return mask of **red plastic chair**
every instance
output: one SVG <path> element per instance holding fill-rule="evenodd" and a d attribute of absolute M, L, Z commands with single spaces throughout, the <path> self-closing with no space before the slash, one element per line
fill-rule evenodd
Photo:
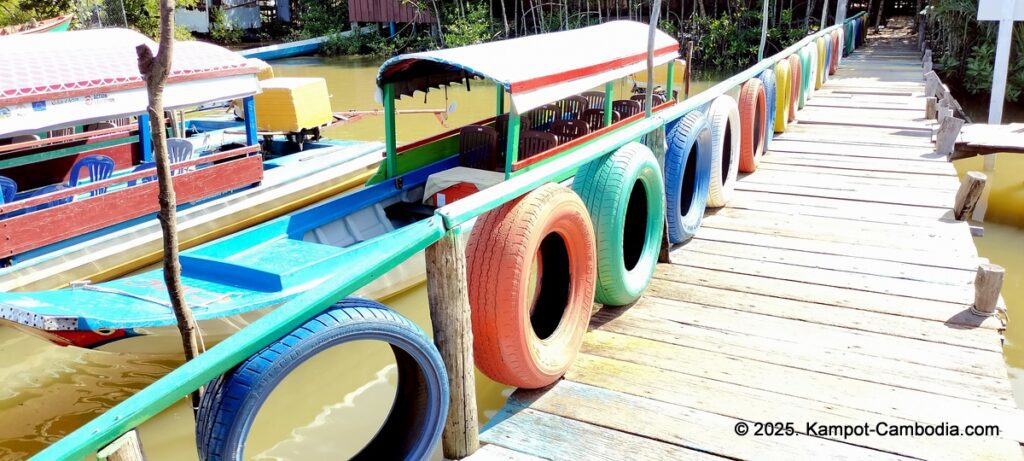
<path fill-rule="evenodd" d="M 557 136 L 551 133 L 539 131 L 524 131 L 520 136 L 518 158 L 521 160 L 527 159 L 557 146 L 558 142 Z"/>
<path fill-rule="evenodd" d="M 588 91 L 581 94 L 581 96 L 587 100 L 588 104 L 587 109 L 603 109 L 605 100 L 605 93 L 597 91 Z"/>
<path fill-rule="evenodd" d="M 561 118 L 561 111 L 557 105 L 553 104 L 547 104 L 529 111 L 522 115 L 522 120 L 529 120 L 529 129 L 537 131 L 548 131 L 555 120 Z"/>
<path fill-rule="evenodd" d="M 555 134 L 561 144 L 571 140 L 581 137 L 590 133 L 590 129 L 588 123 L 582 120 L 559 120 L 553 123 L 550 133 Z"/>
<path fill-rule="evenodd" d="M 498 130 L 487 126 L 469 125 L 460 129 L 459 140 L 459 165 L 465 167 L 488 170 L 494 170 L 496 161 L 495 154 L 498 148 Z"/>
<path fill-rule="evenodd" d="M 617 100 L 612 103 L 613 110 L 619 113 L 621 118 L 626 118 L 642 112 L 643 110 L 641 103 L 634 100 Z"/>
<path fill-rule="evenodd" d="M 571 96 L 558 101 L 555 103 L 559 108 L 561 112 L 561 119 L 569 120 L 570 119 L 580 119 L 584 111 L 588 108 L 589 102 L 582 96 Z"/>
<path fill-rule="evenodd" d="M 605 118 L 603 109 L 589 109 L 583 112 L 582 120 L 587 123 L 591 131 L 595 131 L 604 127 L 604 122 Z M 616 111 L 612 111 L 612 123 L 615 123 L 621 120 L 621 115 Z"/>
<path fill-rule="evenodd" d="M 652 102 L 655 107 L 665 103 L 666 101 L 665 97 L 659 94 L 652 94 Z M 637 95 L 631 96 L 631 100 L 639 102 L 642 107 L 645 102 L 645 95 L 641 94 Z"/>

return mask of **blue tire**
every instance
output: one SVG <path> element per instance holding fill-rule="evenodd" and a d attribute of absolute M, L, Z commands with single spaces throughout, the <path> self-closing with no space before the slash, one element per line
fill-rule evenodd
<path fill-rule="evenodd" d="M 830 73 L 829 72 L 832 60 L 832 39 L 831 34 L 824 34 L 825 46 L 825 53 L 826 59 L 825 64 L 823 68 L 823 84 L 828 81 Z"/>
<path fill-rule="evenodd" d="M 691 238 L 699 228 L 706 206 L 710 178 L 712 146 L 710 125 L 704 115 L 697 111 L 692 111 L 683 117 L 669 136 L 665 164 L 665 180 L 669 239 L 672 244 L 681 243 Z"/>
<path fill-rule="evenodd" d="M 284 337 L 267 346 L 232 369 L 209 383 L 201 401 L 196 426 L 196 438 L 201 460 L 242 460 L 246 439 L 260 409 L 271 393 L 287 375 L 306 360 L 331 347 L 356 340 L 380 340 L 388 343 L 394 352 L 399 376 L 396 396 L 388 418 L 374 437 L 355 458 L 360 459 L 428 459 L 439 440 L 448 411 L 449 393 L 447 376 L 441 357 L 426 334 L 406 318 L 374 301 L 352 298 L 347 298 L 300 326 Z"/>
<path fill-rule="evenodd" d="M 766 125 L 763 132 L 766 133 L 764 153 L 767 154 L 774 135 L 774 123 L 776 111 L 776 83 L 774 67 L 765 70 L 757 77 L 761 80 L 765 90 L 767 108 Z"/>

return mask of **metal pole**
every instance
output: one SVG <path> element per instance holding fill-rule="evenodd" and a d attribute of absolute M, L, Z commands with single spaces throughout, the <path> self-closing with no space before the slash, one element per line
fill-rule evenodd
<path fill-rule="evenodd" d="M 769 0 L 762 0 L 762 26 L 761 35 L 758 53 L 758 63 L 763 59 L 763 55 L 766 43 L 766 38 L 768 23 L 768 8 Z"/>
<path fill-rule="evenodd" d="M 820 30 L 825 29 L 828 11 L 829 0 L 824 0 L 822 8 L 822 15 L 820 21 Z"/>
<path fill-rule="evenodd" d="M 1007 2 L 1003 9 L 1009 10 L 999 24 L 992 87 L 988 120 L 988 124 L 993 125 L 1001 124 L 1001 120 L 1006 90 L 1006 86 L 1012 30 L 1014 21 L 1012 15 L 1014 2 Z M 993 170 L 995 166 L 995 155 L 985 155 L 984 165 L 986 170 Z"/>
<path fill-rule="evenodd" d="M 650 19 L 648 39 L 647 62 L 647 86 L 645 92 L 645 113 L 648 118 L 652 115 L 653 107 L 654 75 L 654 58 L 655 38 L 657 30 L 658 17 L 660 12 L 661 0 L 654 0 L 652 7 Z"/>
<path fill-rule="evenodd" d="M 836 13 L 836 18 L 835 25 L 841 25 L 845 20 L 847 12 L 847 6 L 848 0 L 839 0 L 838 3 Z"/>

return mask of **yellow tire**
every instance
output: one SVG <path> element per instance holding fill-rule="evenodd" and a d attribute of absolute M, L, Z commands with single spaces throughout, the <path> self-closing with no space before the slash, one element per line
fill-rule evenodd
<path fill-rule="evenodd" d="M 824 81 L 825 75 L 824 76 L 826 60 L 825 41 L 823 37 L 819 37 L 816 41 L 817 49 L 817 77 L 815 81 L 815 89 L 821 89 Z"/>
<path fill-rule="evenodd" d="M 774 126 L 775 133 L 784 133 L 786 130 L 789 111 L 791 87 L 790 76 L 790 64 L 788 60 L 781 60 L 775 65 L 776 87 L 776 108 Z"/>

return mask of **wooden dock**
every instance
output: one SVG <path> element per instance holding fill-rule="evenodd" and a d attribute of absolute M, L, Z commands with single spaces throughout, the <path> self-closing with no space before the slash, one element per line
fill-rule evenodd
<path fill-rule="evenodd" d="M 1021 459 L 1024 415 L 1015 405 L 1002 354 L 1000 320 L 971 315 L 975 271 L 980 263 L 967 224 L 951 220 L 951 208 L 959 183 L 953 166 L 935 153 L 930 135 L 935 123 L 925 119 L 921 62 L 913 37 L 894 35 L 869 39 L 869 44 L 844 60 L 840 70 L 798 115 L 799 122 L 775 140 L 757 172 L 741 178 L 730 206 L 708 212 L 696 238 L 672 251 L 673 264 L 660 264 L 646 296 L 629 308 L 600 310 L 594 317 L 580 356 L 561 382 L 540 391 L 517 391 L 480 434 L 484 446 L 473 459 L 822 459 Z M 967 425 L 999 425 L 998 436 L 903 436 L 807 434 L 809 425 L 942 425 L 965 431 Z M 755 423 L 793 423 L 794 436 L 754 436 Z M 736 435 L 738 424 L 747 423 L 749 434 Z"/>

